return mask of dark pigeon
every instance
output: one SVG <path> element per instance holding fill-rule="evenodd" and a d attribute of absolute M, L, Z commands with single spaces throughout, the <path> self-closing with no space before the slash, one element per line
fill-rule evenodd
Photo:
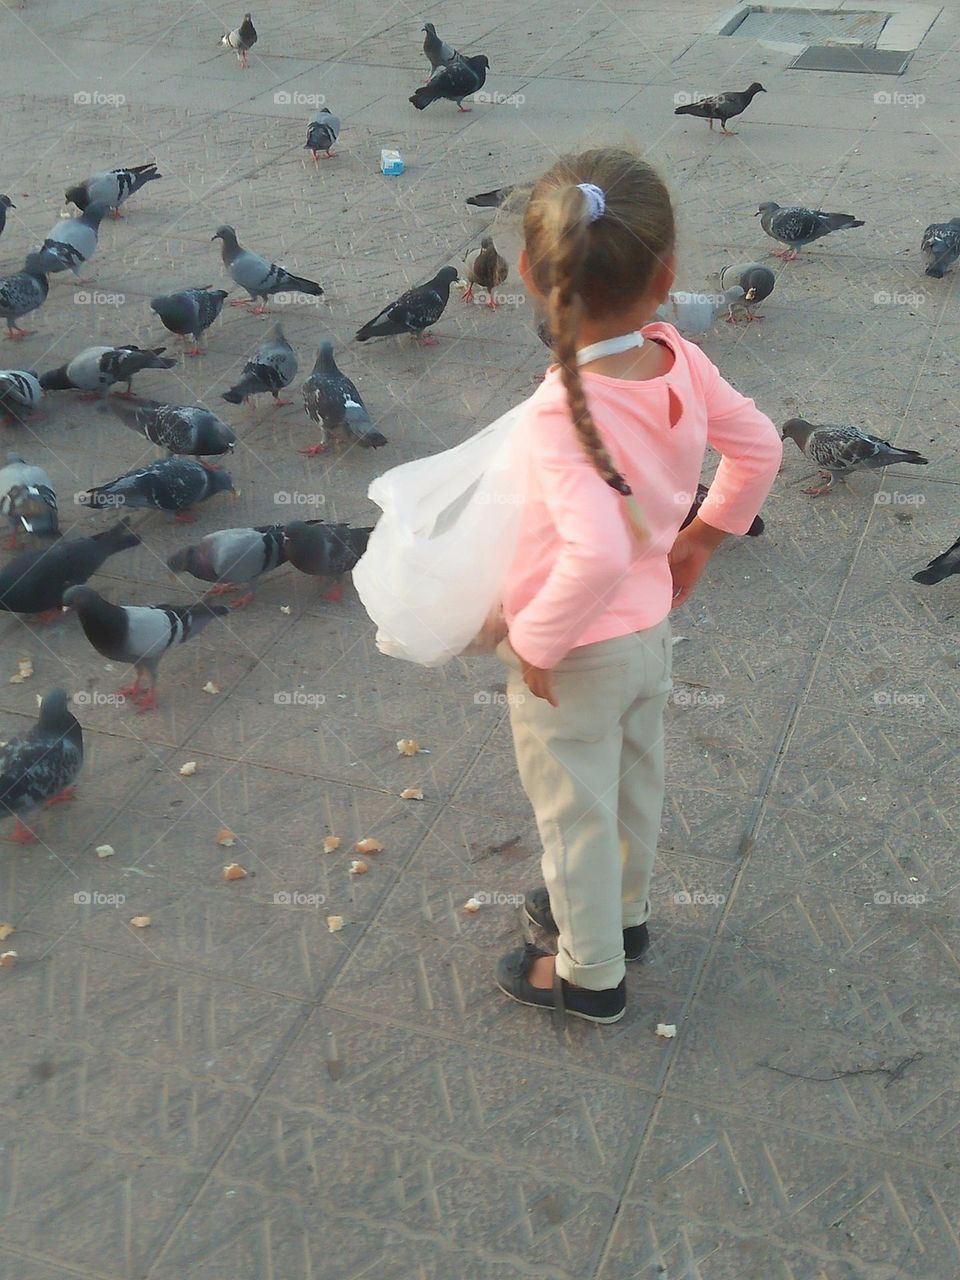
<path fill-rule="evenodd" d="M 916 451 L 898 448 L 879 438 L 850 425 L 832 424 L 812 424 L 800 418 L 791 418 L 782 425 L 783 439 L 791 438 L 806 456 L 817 465 L 826 483 L 819 487 L 803 490 L 812 497 L 827 492 L 835 479 L 845 480 L 847 475 L 857 470 L 874 469 L 897 464 L 928 465 L 928 460 Z"/>
<path fill-rule="evenodd" d="M 374 427 L 358 390 L 353 382 L 340 371 L 334 359 L 332 342 L 325 341 L 321 344 L 313 371 L 302 387 L 305 408 L 309 417 L 321 426 L 321 441 L 303 452 L 311 457 L 325 450 L 328 442 L 328 433 L 341 431 L 362 447 L 374 448 L 386 445 L 387 439 Z"/>
<path fill-rule="evenodd" d="M 800 207 L 782 208 L 774 202 L 765 202 L 759 206 L 756 216 L 761 217 L 761 226 L 768 236 L 788 246 L 785 250 L 774 251 L 774 255 L 790 262 L 798 256 L 797 249 L 838 230 L 864 226 L 865 222 L 850 214 L 832 213 Z"/>
<path fill-rule="evenodd" d="M 48 296 L 49 286 L 45 264 L 39 253 L 31 253 L 26 258 L 23 269 L 18 273 L 0 278 L 0 316 L 6 321 L 8 329 L 7 338 L 20 339 L 29 336 L 32 331 L 23 330 L 17 323 L 20 318 L 41 306 Z"/>
<path fill-rule="evenodd" d="M 140 713 L 156 709 L 156 683 L 158 663 L 168 648 L 192 638 L 214 619 L 229 614 L 229 607 L 199 602 L 189 606 L 154 605 L 146 606 L 121 606 L 110 603 L 89 587 L 77 586 L 64 593 L 64 605 L 75 609 L 86 637 L 101 655 L 111 660 L 133 664 L 137 670 L 134 684 L 117 692 L 137 704 Z M 149 681 L 145 689 L 140 687 L 145 678 Z"/>
<path fill-rule="evenodd" d="M 73 799 L 73 785 L 80 772 L 83 761 L 83 739 L 81 726 L 69 710 L 66 691 L 54 687 L 42 700 L 37 722 L 33 728 L 8 740 L 0 749 L 0 813 L 16 817 L 15 829 L 7 839 L 23 844 L 34 843 L 38 837 L 22 822 L 21 815 L 41 805 Z"/>
<path fill-rule="evenodd" d="M 195 356 L 203 354 L 199 344 L 201 335 L 210 327 L 221 313 L 228 291 L 205 288 L 192 288 L 169 294 L 152 298 L 150 305 L 168 331 L 182 337 L 193 336 L 194 346 L 186 351 L 186 355 Z"/>
<path fill-rule="evenodd" d="M 281 326 L 278 322 L 273 327 L 270 337 L 262 343 L 255 358 L 245 364 L 240 381 L 223 394 L 222 398 L 230 403 L 239 404 L 252 396 L 269 392 L 273 396 L 275 408 L 292 402 L 280 399 L 279 392 L 291 383 L 296 375 L 298 364 L 295 352 L 285 338 Z"/>
<path fill-rule="evenodd" d="M 0 609 L 21 614 L 48 615 L 42 620 L 49 621 L 60 614 L 63 593 L 69 587 L 85 583 L 114 554 L 139 545 L 141 539 L 130 530 L 126 521 L 122 521 L 111 528 L 91 537 L 63 538 L 43 549 L 31 549 L 9 561 L 0 571 Z"/>
<path fill-rule="evenodd" d="M 236 493 L 229 472 L 221 469 L 211 469 L 186 457 L 169 457 L 125 473 L 113 480 L 77 495 L 77 504 L 100 509 L 137 508 L 155 509 L 175 513 L 178 520 L 185 522 L 195 519 L 190 508 L 221 492 Z"/>
<path fill-rule="evenodd" d="M 681 530 L 687 527 L 698 513 L 701 506 L 708 494 L 708 487 L 702 483 L 698 484 L 694 500 L 680 527 Z M 765 524 L 759 514 L 752 523 L 745 536 L 757 537 L 764 532 Z"/>
<path fill-rule="evenodd" d="M 960 218 L 952 218 L 949 222 L 929 225 L 924 232 L 920 248 L 929 261 L 924 274 L 934 278 L 942 278 L 960 256 Z"/>
<path fill-rule="evenodd" d="M 419 112 L 425 109 L 432 103 L 442 99 L 455 102 L 461 112 L 471 110 L 462 106 L 463 99 L 480 90 L 485 82 L 489 62 L 485 55 L 466 57 L 458 55 L 450 64 L 439 69 L 426 84 L 417 89 L 409 100 Z"/>
<path fill-rule="evenodd" d="M 168 558 L 167 565 L 175 573 L 185 572 L 202 581 L 216 584 L 208 595 L 224 594 L 245 586 L 247 590 L 233 601 L 233 609 L 242 608 L 253 598 L 249 586 L 254 580 L 286 563 L 284 543 L 284 525 L 277 525 L 219 530 L 204 537 L 197 543 L 177 551 Z"/>
<path fill-rule="evenodd" d="M 358 341 L 364 342 L 373 337 L 401 335 L 409 332 L 426 345 L 433 345 L 437 340 L 423 335 L 424 331 L 438 321 L 448 303 L 450 286 L 458 277 L 458 271 L 452 267 L 444 267 L 431 280 L 404 293 L 358 330 L 355 336 Z"/>
<path fill-rule="evenodd" d="M 220 239 L 222 244 L 222 259 L 227 270 L 236 283 L 246 290 L 250 296 L 248 300 L 235 298 L 230 305 L 250 305 L 255 302 L 254 314 L 262 314 L 266 309 L 266 297 L 279 292 L 297 292 L 310 296 L 323 296 L 324 290 L 318 283 L 292 274 L 261 256 L 243 248 L 238 242 L 235 230 L 227 225 L 222 225 L 215 233 L 211 240 Z"/>
<path fill-rule="evenodd" d="M 465 202 L 469 205 L 476 207 L 487 208 L 491 207 L 498 208 L 503 206 L 510 198 L 516 189 L 515 185 L 509 185 L 505 187 L 477 194 L 467 198 Z"/>
<path fill-rule="evenodd" d="M 116 397 L 111 397 L 108 403 L 111 410 L 126 425 L 157 446 L 167 449 L 170 454 L 200 457 L 221 455 L 232 451 L 236 443 L 236 436 L 232 429 L 208 410 L 200 406 L 184 406 L 165 404 L 150 400 L 123 402 Z"/>
<path fill-rule="evenodd" d="M 102 346 L 87 348 L 65 364 L 41 375 L 39 382 L 43 391 L 77 390 L 105 397 L 109 388 L 117 382 L 126 382 L 126 391 L 120 395 L 132 396 L 132 377 L 146 369 L 167 370 L 176 367 L 177 359 L 163 356 L 165 348 L 143 349 L 131 344 L 118 347 Z"/>
<path fill-rule="evenodd" d="M 932 585 L 940 582 L 950 576 L 960 573 L 960 537 L 956 542 L 944 552 L 930 561 L 926 568 L 913 575 L 913 580 L 924 585 Z"/>
<path fill-rule="evenodd" d="M 743 92 L 726 92 L 701 99 L 696 102 L 676 107 L 674 115 L 688 115 L 708 119 L 711 131 L 715 120 L 720 120 L 722 133 L 732 137 L 734 133 L 726 128 L 726 121 L 742 113 L 758 92 L 767 92 L 759 82 L 754 82 Z"/>
<path fill-rule="evenodd" d="M 353 569 L 365 550 L 373 528 L 353 528 L 346 524 L 326 524 L 320 521 L 292 522 L 285 527 L 285 550 L 288 561 L 304 574 L 325 579 L 333 584 L 326 597 L 332 600 L 339 600 L 342 594 L 341 577 Z"/>
<path fill-rule="evenodd" d="M 66 190 L 65 199 L 82 211 L 86 211 L 91 204 L 103 203 L 118 217 L 121 204 L 149 182 L 161 178 L 155 162 L 142 165 L 99 172 Z"/>
<path fill-rule="evenodd" d="M 745 315 L 748 322 L 763 318 L 755 313 L 755 308 L 772 294 L 776 281 L 776 276 L 770 268 L 760 263 L 746 263 L 725 267 L 720 274 L 721 289 L 727 289 L 738 286 L 743 290 L 743 297 L 738 301 L 731 302 L 727 318 L 735 323 L 735 313 L 741 313 Z"/>
<path fill-rule="evenodd" d="M 307 140 L 304 148 L 311 151 L 315 162 L 319 162 L 319 155 L 322 150 L 326 158 L 334 158 L 336 154 L 331 150 L 340 132 L 340 120 L 330 112 L 329 108 L 323 107 L 308 125 Z"/>
<path fill-rule="evenodd" d="M 237 54 L 241 69 L 248 69 L 248 52 L 258 40 L 258 35 L 250 13 L 246 13 L 239 27 L 225 34 L 221 39 L 219 43 L 227 48 L 233 49 Z"/>
<path fill-rule="evenodd" d="M 0 236 L 2 234 L 6 224 L 7 210 L 17 208 L 9 196 L 0 193 Z"/>

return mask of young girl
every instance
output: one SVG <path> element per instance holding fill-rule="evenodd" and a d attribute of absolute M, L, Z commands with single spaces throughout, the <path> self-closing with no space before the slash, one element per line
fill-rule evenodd
<path fill-rule="evenodd" d="M 771 422 L 722 378 L 708 358 L 667 323 L 649 323 L 674 279 L 674 219 L 667 189 L 652 167 L 624 150 L 599 149 L 560 161 L 536 183 L 525 212 L 520 274 L 546 314 L 557 361 L 532 399 L 518 446 L 526 493 L 519 540 L 502 597 L 509 635 L 497 650 L 508 666 L 511 719 L 520 776 L 537 818 L 545 886 L 526 894 L 527 917 L 559 940 L 557 957 L 528 945 L 500 959 L 497 985 L 517 1001 L 603 1023 L 616 1022 L 625 1012 L 625 960 L 639 960 L 648 946 L 649 890 L 663 800 L 663 710 L 671 688 L 670 608 L 685 601 L 720 541 L 748 530 L 772 484 L 781 460 L 781 441 Z M 708 496 L 687 528 L 678 532 L 693 499 L 708 442 L 723 456 Z"/>

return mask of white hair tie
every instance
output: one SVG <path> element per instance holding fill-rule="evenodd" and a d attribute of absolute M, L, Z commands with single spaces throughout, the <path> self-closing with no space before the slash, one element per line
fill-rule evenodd
<path fill-rule="evenodd" d="M 606 202 L 604 193 L 600 187 L 590 183 L 581 183 L 577 186 L 584 193 L 587 203 L 586 219 L 589 225 L 595 222 L 604 215 L 606 208 Z"/>

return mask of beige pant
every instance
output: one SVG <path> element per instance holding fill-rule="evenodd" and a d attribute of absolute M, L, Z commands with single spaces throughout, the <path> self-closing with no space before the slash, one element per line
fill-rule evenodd
<path fill-rule="evenodd" d="M 576 648 L 553 669 L 557 709 L 529 693 L 522 679 L 520 662 L 506 641 L 497 650 L 509 669 L 509 704 L 519 775 L 533 808 L 543 848 L 542 868 L 559 934 L 557 973 L 572 983 L 595 991 L 615 987 L 625 975 L 622 928 L 645 922 L 650 911 L 649 890 L 661 817 L 664 785 L 663 711 L 671 689 L 672 646 L 669 619 L 652 629 Z"/>

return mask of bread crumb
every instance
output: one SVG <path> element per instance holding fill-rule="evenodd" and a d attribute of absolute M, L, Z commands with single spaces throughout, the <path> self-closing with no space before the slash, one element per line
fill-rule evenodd
<path fill-rule="evenodd" d="M 196 761 L 188 761 L 183 764 L 178 771 L 180 776 L 185 777 L 193 776 L 197 771 L 198 766 Z"/>
<path fill-rule="evenodd" d="M 131 918 L 130 923 L 133 927 L 141 929 L 151 926 L 152 921 L 150 915 L 139 915 Z"/>
<path fill-rule="evenodd" d="M 234 862 L 223 867 L 223 879 L 229 881 L 241 879 L 247 876 L 246 870 L 241 866 Z"/>
<path fill-rule="evenodd" d="M 658 1023 L 656 1030 L 656 1034 L 661 1037 L 666 1038 L 672 1038 L 676 1036 L 677 1028 L 675 1024 L 668 1024 Z"/>
<path fill-rule="evenodd" d="M 342 842 L 340 837 L 333 835 L 329 835 L 323 839 L 323 851 L 326 853 L 331 853 L 337 850 L 340 846 Z"/>
<path fill-rule="evenodd" d="M 327 919 L 328 928 L 331 933 L 335 933 L 343 929 L 344 924 L 344 920 L 342 916 L 334 915 L 329 915 Z"/>
<path fill-rule="evenodd" d="M 367 863 L 362 860 L 352 860 L 349 869 L 350 874 L 359 875 L 366 873 L 368 869 Z"/>
<path fill-rule="evenodd" d="M 359 841 L 355 844 L 355 851 L 363 854 L 378 853 L 384 849 L 383 844 L 374 838 L 366 838 Z"/>
<path fill-rule="evenodd" d="M 424 793 L 420 788 L 407 788 L 400 792 L 400 799 L 422 801 L 424 798 Z"/>
<path fill-rule="evenodd" d="M 108 844 L 97 846 L 95 851 L 98 858 L 102 859 L 114 856 L 115 852 L 114 848 Z"/>

